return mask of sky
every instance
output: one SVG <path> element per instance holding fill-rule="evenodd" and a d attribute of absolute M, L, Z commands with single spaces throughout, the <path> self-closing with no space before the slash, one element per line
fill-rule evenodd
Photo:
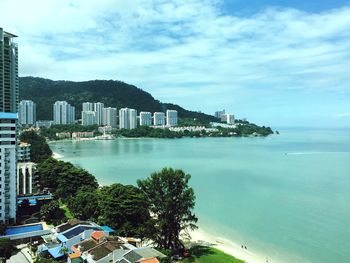
<path fill-rule="evenodd" d="M 225 109 L 239 118 L 245 118 L 259 124 L 275 127 L 292 126 L 335 127 L 350 127 L 350 0 L 285 0 L 258 0 L 254 1 L 238 0 L 54 0 L 0 0 L 0 10 L 7 10 L 0 15 L 0 27 L 18 36 L 20 76 L 34 76 L 59 80 L 81 81 L 95 79 L 113 79 L 136 85 L 161 101 L 176 103 L 188 109 L 212 114 L 217 110 Z"/>

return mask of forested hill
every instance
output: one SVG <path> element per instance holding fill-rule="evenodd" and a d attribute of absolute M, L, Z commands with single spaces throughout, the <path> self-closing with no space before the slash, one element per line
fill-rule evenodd
<path fill-rule="evenodd" d="M 96 80 L 79 82 L 67 81 L 56 81 L 34 77 L 20 77 L 20 100 L 33 100 L 37 105 L 37 120 L 52 120 L 53 116 L 53 105 L 55 101 L 64 100 L 76 107 L 76 118 L 81 118 L 82 102 L 103 102 L 107 106 L 120 108 L 125 107 L 133 108 L 138 111 L 147 111 L 151 112 L 160 111 L 165 111 L 168 109 L 176 109 L 180 118 L 196 118 L 204 122 L 214 121 L 218 120 L 215 117 L 201 113 L 186 110 L 179 106 L 174 104 L 162 103 L 152 97 L 152 95 L 132 85 L 120 81 L 106 80 Z"/>

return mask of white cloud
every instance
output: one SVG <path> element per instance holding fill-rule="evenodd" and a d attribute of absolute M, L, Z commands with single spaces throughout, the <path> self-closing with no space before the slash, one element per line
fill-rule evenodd
<path fill-rule="evenodd" d="M 110 0 L 88 0 L 82 1 L 57 0 L 47 1 L 1 0 L 0 9 L 5 10 L 0 17 L 0 26 L 19 35 L 21 75 L 32 75 L 56 79 L 86 80 L 91 79 L 118 79 L 135 84 L 155 94 L 162 100 L 174 101 L 198 109 L 200 104 L 207 105 L 206 111 L 224 107 L 234 110 L 240 107 L 244 108 L 249 100 L 248 95 L 257 90 L 269 89 L 270 96 L 292 90 L 306 90 L 349 93 L 348 87 L 343 83 L 350 83 L 350 75 L 347 71 L 350 67 L 350 6 L 321 13 L 307 13 L 299 10 L 270 8 L 249 17 L 238 17 L 221 13 L 221 1 L 215 0 L 142 0 L 138 1 Z M 263 104 L 265 97 L 256 96 L 250 106 Z"/>

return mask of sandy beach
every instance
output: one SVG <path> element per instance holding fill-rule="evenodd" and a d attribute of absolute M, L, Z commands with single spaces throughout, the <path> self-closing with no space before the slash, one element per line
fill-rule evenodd
<path fill-rule="evenodd" d="M 191 237 L 191 242 L 208 245 L 212 245 L 213 247 L 218 249 L 228 254 L 233 256 L 238 259 L 245 261 L 247 263 L 278 263 L 278 262 L 269 258 L 259 255 L 255 254 L 247 249 L 242 249 L 241 245 L 220 237 L 213 236 L 207 233 L 201 229 L 197 229 L 189 233 Z"/>
<path fill-rule="evenodd" d="M 62 159 L 64 156 L 56 152 L 53 152 L 52 157 L 56 159 Z"/>

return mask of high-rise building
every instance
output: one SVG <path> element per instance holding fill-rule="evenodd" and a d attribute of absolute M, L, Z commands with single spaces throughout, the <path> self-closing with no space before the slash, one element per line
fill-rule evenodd
<path fill-rule="evenodd" d="M 119 128 L 122 129 L 133 129 L 137 128 L 137 112 L 135 109 L 123 108 L 119 110 Z"/>
<path fill-rule="evenodd" d="M 167 126 L 176 126 L 177 124 L 177 119 L 178 119 L 177 115 L 177 111 L 175 110 L 167 110 L 166 113 L 166 120 Z"/>
<path fill-rule="evenodd" d="M 103 125 L 103 113 L 104 103 L 96 102 L 98 103 L 94 103 L 94 110 L 96 113 L 96 122 L 98 126 Z"/>
<path fill-rule="evenodd" d="M 214 115 L 215 117 L 221 119 L 221 116 L 225 114 L 225 109 L 221 111 L 216 111 Z"/>
<path fill-rule="evenodd" d="M 19 94 L 18 64 L 18 48 L 17 44 L 13 42 L 13 38 L 17 37 L 17 36 L 7 32 L 0 28 L 0 112 L 11 112 L 16 113 L 18 108 Z"/>
<path fill-rule="evenodd" d="M 226 122 L 228 124 L 234 124 L 235 122 L 235 118 L 233 114 L 225 114 L 221 115 L 221 120 L 222 122 Z"/>
<path fill-rule="evenodd" d="M 16 131 L 17 113 L 8 113 L 0 112 L 0 129 L 1 133 L 0 144 L 0 222 L 8 222 L 10 223 L 15 222 L 16 216 L 16 177 L 16 168 L 17 164 L 16 159 Z"/>
<path fill-rule="evenodd" d="M 140 126 L 148 126 L 152 125 L 152 114 L 149 112 L 140 112 L 139 119 Z"/>
<path fill-rule="evenodd" d="M 75 120 L 75 107 L 70 105 L 68 102 L 64 101 L 56 101 L 54 105 L 53 106 L 53 118 L 54 124 L 59 125 L 70 124 L 74 124 Z"/>
<path fill-rule="evenodd" d="M 164 126 L 165 124 L 165 114 L 162 112 L 154 112 L 153 119 L 153 125 L 156 126 Z"/>
<path fill-rule="evenodd" d="M 106 108 L 103 108 L 103 125 L 107 126 L 111 126 L 112 128 L 116 128 L 117 126 L 117 109 L 115 108 L 110 107 Z"/>
<path fill-rule="evenodd" d="M 92 111 L 82 111 L 82 125 L 84 126 L 95 125 L 96 123 L 96 112 Z"/>
<path fill-rule="evenodd" d="M 19 103 L 18 114 L 18 121 L 20 125 L 24 126 L 28 126 L 35 125 L 36 121 L 36 105 L 33 101 L 29 100 L 23 100 Z"/>
<path fill-rule="evenodd" d="M 84 102 L 82 105 L 82 111 L 94 111 L 94 103 L 88 102 Z"/>

